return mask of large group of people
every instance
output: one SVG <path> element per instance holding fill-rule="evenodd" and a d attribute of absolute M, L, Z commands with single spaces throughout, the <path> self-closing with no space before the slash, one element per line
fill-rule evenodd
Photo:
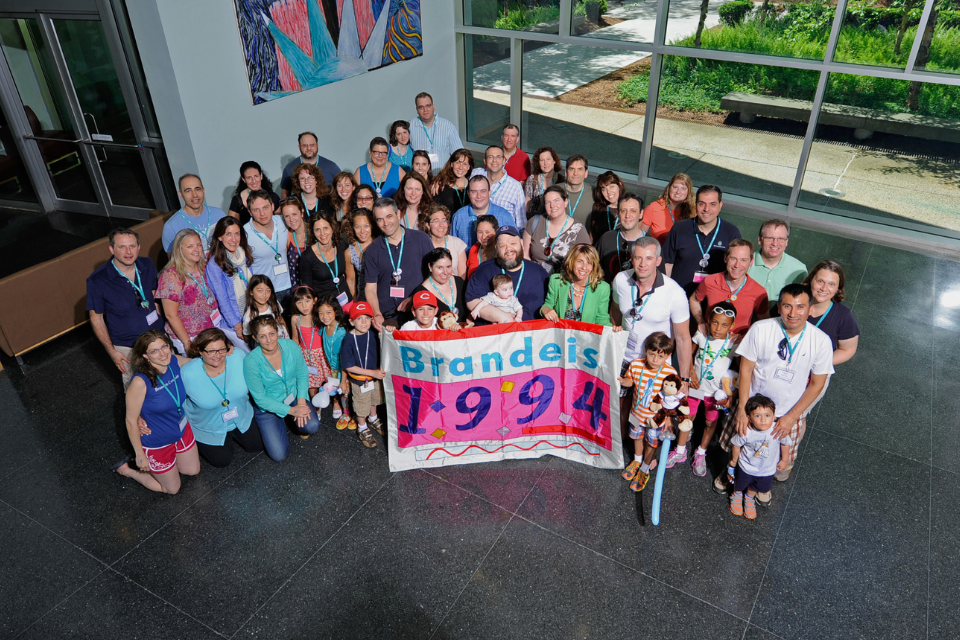
<path fill-rule="evenodd" d="M 310 131 L 298 136 L 299 155 L 284 168 L 278 196 L 258 162 L 244 161 L 228 213 L 206 204 L 201 177 L 186 173 L 177 184 L 184 205 L 164 224 L 163 245 L 170 259 L 162 271 L 140 253 L 139 237 L 131 229 L 116 229 L 108 236 L 112 259 L 89 277 L 87 304 L 95 333 L 119 371 L 126 391 L 126 425 L 134 454 L 113 469 L 155 491 L 176 493 L 181 475 L 200 473 L 200 457 L 216 467 L 230 464 L 235 444 L 278 461 L 288 456 L 290 431 L 304 439 L 320 429 L 320 412 L 329 408 L 338 430 L 352 431 L 366 447 L 376 447 L 385 430 L 376 410 L 383 400 L 379 336 L 392 331 L 464 329 L 481 324 L 568 320 L 605 326 L 626 334 L 625 359 L 608 381 L 620 380 L 622 432 L 633 441 L 633 458 L 622 472 L 632 491 L 644 490 L 665 439 L 676 439 L 666 468 L 689 460 L 693 475 L 707 476 L 706 450 L 715 436 L 729 456 L 713 483 L 716 491 L 730 494 L 730 511 L 750 518 L 771 501 L 772 480 L 788 479 L 810 410 L 824 394 L 835 367 L 856 354 L 859 328 L 844 300 L 844 271 L 839 263 L 825 259 L 810 270 L 787 253 L 790 225 L 775 218 L 760 225 L 757 246 L 721 215 L 724 195 L 717 185 L 695 187 L 687 174 L 674 175 L 659 198 L 647 205 L 612 172 L 603 173 L 590 185 L 588 159 L 577 154 L 562 161 L 554 149 L 542 146 L 531 156 L 517 147 L 521 132 L 514 124 L 503 128 L 501 145 L 488 146 L 479 167 L 450 122 L 438 116 L 428 93 L 416 96 L 417 117 L 392 123 L 388 139 L 376 137 L 369 144 L 369 161 L 351 173 L 319 155 L 319 138 Z M 686 448 L 702 404 L 704 426 L 689 457 Z"/>

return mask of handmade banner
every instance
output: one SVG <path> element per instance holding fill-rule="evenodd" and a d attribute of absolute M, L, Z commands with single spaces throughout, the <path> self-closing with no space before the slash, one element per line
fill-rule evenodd
<path fill-rule="evenodd" d="M 623 462 L 620 431 L 618 374 L 624 347 L 609 328 L 573 321 L 531 321 L 515 324 L 478 327 L 459 332 L 439 331 L 397 331 L 383 338 L 381 366 L 387 374 L 384 383 L 386 397 L 390 467 L 391 471 L 554 455 L 601 468 L 622 468 Z"/>

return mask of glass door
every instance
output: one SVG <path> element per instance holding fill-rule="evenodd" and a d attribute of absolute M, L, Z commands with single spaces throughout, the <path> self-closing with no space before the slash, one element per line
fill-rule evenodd
<path fill-rule="evenodd" d="M 148 137 L 119 37 L 111 39 L 98 15 L 41 14 L 0 16 L 0 50 L 3 54 L 1 77 L 7 70 L 16 94 L 4 96 L 8 110 L 22 110 L 20 125 L 24 157 L 32 156 L 34 183 L 47 208 L 128 218 L 146 218 L 151 209 L 166 207 L 156 152 L 161 152 L 155 138 Z"/>

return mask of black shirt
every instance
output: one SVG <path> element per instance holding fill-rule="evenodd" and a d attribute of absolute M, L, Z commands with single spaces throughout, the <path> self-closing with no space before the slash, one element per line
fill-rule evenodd
<path fill-rule="evenodd" d="M 241 226 L 249 222 L 251 217 L 249 211 L 242 201 L 239 195 L 235 194 L 231 200 L 228 210 L 238 213 Z M 279 214 L 278 208 L 280 203 L 280 199 L 278 195 L 271 191 L 270 190 L 269 195 L 274 207 L 276 214 Z"/>
<path fill-rule="evenodd" d="M 719 229 L 715 228 L 707 235 L 701 233 L 697 225 L 697 217 L 678 221 L 672 228 L 662 249 L 663 264 L 673 264 L 670 277 L 683 287 L 689 296 L 696 287 L 693 275 L 700 270 L 709 275 L 725 271 L 724 255 L 731 240 L 741 238 L 741 233 L 735 225 L 718 218 Z M 701 268 L 699 263 L 706 251 L 709 251 L 708 267 Z M 710 243 L 715 231 L 716 237 L 712 245 Z"/>
<path fill-rule="evenodd" d="M 466 299 L 465 292 L 466 284 L 464 280 L 458 276 L 452 276 L 456 293 L 455 309 L 454 310 L 458 315 L 458 321 L 464 321 L 470 316 L 466 306 Z M 441 288 L 442 295 L 438 294 L 436 289 L 422 284 L 415 289 L 411 295 L 415 295 L 420 291 L 426 290 L 435 295 L 438 302 L 438 314 L 443 311 L 451 310 L 448 304 L 445 303 L 443 296 L 447 296 L 446 287 Z"/>
<path fill-rule="evenodd" d="M 601 266 L 604 271 L 605 281 L 610 285 L 618 272 L 632 268 L 631 262 L 633 247 L 635 240 L 625 240 L 619 230 L 612 230 L 603 234 L 596 246 L 600 259 Z"/>

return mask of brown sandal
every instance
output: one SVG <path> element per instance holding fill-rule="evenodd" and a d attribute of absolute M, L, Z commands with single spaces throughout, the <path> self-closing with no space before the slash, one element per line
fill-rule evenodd
<path fill-rule="evenodd" d="M 365 446 L 369 448 L 373 448 L 377 446 L 377 443 L 370 429 L 358 429 L 358 436 L 360 440 Z"/>

